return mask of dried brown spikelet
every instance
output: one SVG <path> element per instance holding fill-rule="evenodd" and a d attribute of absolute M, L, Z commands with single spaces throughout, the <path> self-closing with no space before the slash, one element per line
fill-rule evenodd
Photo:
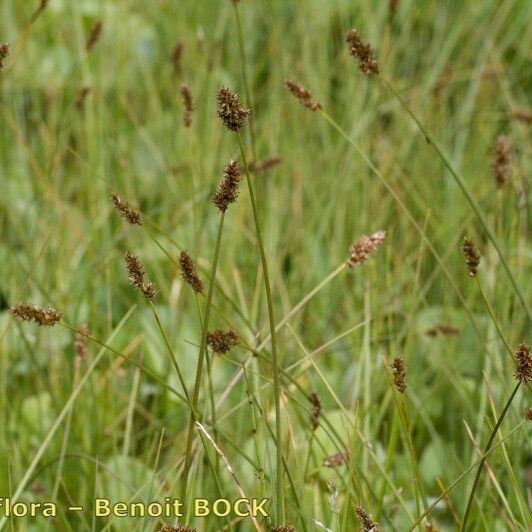
<path fill-rule="evenodd" d="M 346 36 L 346 42 L 348 43 L 349 53 L 357 59 L 359 69 L 364 75 L 378 74 L 380 70 L 374 51 L 370 44 L 365 42 L 361 37 L 360 33 L 355 29 L 351 29 Z"/>
<path fill-rule="evenodd" d="M 152 300 L 155 298 L 157 292 L 154 283 L 150 282 L 144 280 L 145 269 L 137 256 L 128 251 L 124 252 L 124 260 L 126 264 L 128 272 L 128 278 L 132 285 L 136 287 L 147 299 Z"/>
<path fill-rule="evenodd" d="M 495 142 L 493 152 L 493 157 L 491 165 L 496 184 L 498 188 L 503 187 L 509 180 L 511 176 L 511 151 L 508 139 L 505 135 L 499 135 Z"/>
<path fill-rule="evenodd" d="M 459 334 L 461 330 L 449 324 L 447 324 L 441 323 L 437 325 L 438 330 L 442 335 L 447 336 L 455 336 Z"/>
<path fill-rule="evenodd" d="M 212 196 L 212 201 L 222 214 L 225 212 L 230 204 L 235 202 L 238 196 L 238 188 L 241 178 L 241 171 L 235 160 L 230 160 L 224 170 L 223 177 L 217 189 Z"/>
<path fill-rule="evenodd" d="M 32 321 L 43 326 L 53 326 L 61 319 L 62 313 L 50 307 L 44 308 L 40 308 L 32 304 L 19 304 L 9 308 L 10 312 L 16 317 L 25 321 Z"/>
<path fill-rule="evenodd" d="M 339 452 L 324 458 L 321 464 L 325 467 L 333 467 L 342 465 L 348 462 L 349 456 L 348 451 Z"/>
<path fill-rule="evenodd" d="M 532 123 L 532 110 L 530 109 L 518 109 L 512 113 L 513 118 L 526 124 L 529 125 Z"/>
<path fill-rule="evenodd" d="M 404 357 L 396 356 L 393 360 L 391 366 L 393 377 L 393 383 L 397 390 L 402 394 L 406 391 L 407 385 L 406 379 L 407 375 L 406 366 Z"/>
<path fill-rule="evenodd" d="M 181 86 L 180 91 L 182 98 L 184 108 L 183 117 L 183 122 L 185 127 L 190 127 L 192 120 L 192 115 L 195 108 L 194 103 L 193 97 L 190 89 L 187 84 L 183 83 Z"/>
<path fill-rule="evenodd" d="M 352 243 L 349 249 L 350 256 L 347 261 L 347 266 L 352 267 L 364 264 L 372 253 L 382 244 L 386 236 L 386 231 L 380 230 L 368 236 L 363 234 L 357 241 Z"/>
<path fill-rule="evenodd" d="M 0 72 L 4 67 L 4 62 L 7 57 L 9 54 L 9 44 L 5 43 L 1 43 L 0 46 Z"/>
<path fill-rule="evenodd" d="M 93 25 L 89 33 L 86 43 L 86 52 L 90 52 L 97 43 L 101 36 L 102 28 L 103 24 L 101 20 L 97 20 Z"/>
<path fill-rule="evenodd" d="M 238 344 L 239 337 L 237 332 L 232 329 L 226 330 L 219 328 L 208 331 L 206 340 L 207 344 L 215 354 L 222 355 L 226 353 Z"/>
<path fill-rule="evenodd" d="M 81 109 L 83 106 L 87 97 L 91 91 L 91 87 L 87 86 L 84 86 L 79 89 L 76 97 L 75 104 L 77 109 Z"/>
<path fill-rule="evenodd" d="M 178 40 L 173 47 L 171 53 L 170 60 L 175 73 L 179 74 L 181 70 L 181 63 L 184 46 L 184 43 Z"/>
<path fill-rule="evenodd" d="M 322 406 L 320 397 L 317 392 L 312 392 L 309 396 L 309 400 L 311 404 L 311 409 L 310 422 L 312 431 L 314 431 L 318 428 L 319 424 L 319 419 L 321 414 Z"/>
<path fill-rule="evenodd" d="M 243 107 L 239 96 L 237 93 L 233 93 L 226 87 L 222 86 L 217 93 L 217 98 L 218 108 L 217 112 L 219 117 L 225 126 L 231 131 L 236 132 L 244 126 L 245 120 L 251 111 Z"/>
<path fill-rule="evenodd" d="M 313 100 L 311 92 L 302 86 L 290 80 L 285 80 L 284 85 L 304 106 L 313 111 L 316 111 L 322 108 L 321 104 L 317 100 Z"/>
<path fill-rule="evenodd" d="M 249 170 L 253 172 L 259 173 L 263 173 L 269 170 L 273 167 L 281 163 L 283 159 L 277 155 L 270 155 L 261 160 L 255 162 L 253 161 L 249 163 Z"/>
<path fill-rule="evenodd" d="M 203 283 L 199 276 L 195 265 L 190 254 L 186 250 L 182 250 L 179 260 L 179 264 L 182 276 L 186 283 L 189 284 L 196 293 L 203 293 L 204 289 Z"/>
<path fill-rule="evenodd" d="M 119 195 L 114 192 L 111 192 L 111 200 L 115 206 L 116 209 L 122 217 L 128 222 L 133 225 L 142 225 L 139 213 L 130 207 L 128 203 L 122 200 Z"/>
<path fill-rule="evenodd" d="M 523 343 L 518 346 L 514 357 L 515 361 L 515 371 L 514 375 L 517 380 L 521 383 L 525 385 L 532 381 L 532 356 L 530 353 L 528 345 Z"/>
<path fill-rule="evenodd" d="M 532 407 L 530 407 L 526 409 L 525 414 L 525 419 L 529 421 L 532 421 Z"/>
<path fill-rule="evenodd" d="M 355 512 L 362 526 L 363 532 L 378 532 L 378 523 L 374 522 L 369 514 L 365 511 L 361 505 L 355 505 Z"/>
<path fill-rule="evenodd" d="M 481 256 L 479 251 L 476 247 L 471 239 L 464 237 L 462 245 L 462 250 L 468 271 L 471 277 L 475 277 L 478 273 L 478 269 L 480 262 L 480 258 Z"/>
<path fill-rule="evenodd" d="M 193 529 L 187 526 L 178 524 L 176 525 L 167 524 L 162 527 L 159 531 L 160 532 L 196 532 L 196 529 Z"/>
<path fill-rule="evenodd" d="M 79 328 L 78 332 L 76 332 L 74 342 L 74 348 L 76 356 L 80 361 L 84 360 L 87 356 L 88 351 L 87 346 L 87 342 L 88 328 L 87 324 L 82 324 Z"/>
<path fill-rule="evenodd" d="M 271 528 L 271 531 L 274 532 L 295 532 L 295 527 L 291 525 L 276 525 Z"/>

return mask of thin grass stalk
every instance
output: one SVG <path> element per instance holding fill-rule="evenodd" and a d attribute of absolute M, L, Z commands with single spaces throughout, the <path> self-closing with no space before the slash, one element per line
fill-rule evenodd
<path fill-rule="evenodd" d="M 396 98 L 400 104 L 411 117 L 414 121 L 429 145 L 431 145 L 437 154 L 451 174 L 469 204 L 473 210 L 483 229 L 494 247 L 505 270 L 513 286 L 514 290 L 526 312 L 529 320 L 532 320 L 532 313 L 525 298 L 518 285 L 513 274 L 510 269 L 495 236 L 487 223 L 482 212 L 466 186 L 463 180 L 458 174 L 434 137 L 430 134 L 404 100 L 387 79 L 381 76 L 380 78 L 384 84 Z"/>
<path fill-rule="evenodd" d="M 185 499 L 188 476 L 191 459 L 192 441 L 194 433 L 195 422 L 198 420 L 195 414 L 197 408 L 203 368 L 203 362 L 206 355 L 206 342 L 209 324 L 210 312 L 212 301 L 216 274 L 222 237 L 225 214 L 222 212 L 218 226 L 217 236 L 212 265 L 211 275 L 209 280 L 207 300 L 205 308 L 205 312 L 203 321 L 201 341 L 200 346 L 194 386 L 192 400 L 192 407 L 187 436 L 186 446 L 185 463 L 182 475 L 181 491 L 183 500 Z"/>
<path fill-rule="evenodd" d="M 272 363 L 274 383 L 274 397 L 276 420 L 276 460 L 277 464 L 276 479 L 276 517 L 279 522 L 283 522 L 284 518 L 282 508 L 282 461 L 282 448 L 281 444 L 282 440 L 281 423 L 279 373 L 277 351 L 276 331 L 269 275 L 265 251 L 262 236 L 260 223 L 253 186 L 250 175 L 244 147 L 240 133 L 236 133 L 244 167 L 253 213 L 258 244 L 261 258 L 264 280 L 268 311 L 272 349 Z"/>
<path fill-rule="evenodd" d="M 475 478 L 469 497 L 465 513 L 460 527 L 460 531 L 465 531 L 466 529 L 472 506 L 476 490 L 477 490 L 480 478 L 486 459 L 486 455 L 490 449 L 498 430 L 501 425 L 512 402 L 522 382 L 518 382 L 509 398 L 494 427 L 491 433 L 485 448 L 483 457 L 479 463 Z"/>

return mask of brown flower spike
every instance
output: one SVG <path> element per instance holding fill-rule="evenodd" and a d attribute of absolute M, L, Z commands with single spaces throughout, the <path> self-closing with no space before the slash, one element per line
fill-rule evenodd
<path fill-rule="evenodd" d="M 180 253 L 179 264 L 182 276 L 186 283 L 189 284 L 196 293 L 203 293 L 204 287 L 203 283 L 199 276 L 195 265 L 190 254 L 185 249 Z"/>
<path fill-rule="evenodd" d="M 217 91 L 218 115 L 223 123 L 230 131 L 237 132 L 244 126 L 245 120 L 251 110 L 243 108 L 239 95 L 236 93 L 232 93 L 227 87 L 222 87 Z"/>
<path fill-rule="evenodd" d="M 184 46 L 183 42 L 177 41 L 172 49 L 170 58 L 173 69 L 176 74 L 179 74 L 181 70 L 181 63 Z"/>
<path fill-rule="evenodd" d="M 206 341 L 208 346 L 212 349 L 215 354 L 222 355 L 226 353 L 238 344 L 238 333 L 232 329 L 225 330 L 219 328 L 208 331 Z"/>
<path fill-rule="evenodd" d="M 321 400 L 319 396 L 316 392 L 312 392 L 309 397 L 309 400 L 311 404 L 311 411 L 310 422 L 312 431 L 314 431 L 318 428 L 319 424 L 319 420 L 321 413 L 322 407 Z"/>
<path fill-rule="evenodd" d="M 218 188 L 214 193 L 212 197 L 212 201 L 222 214 L 225 212 L 230 204 L 235 202 L 238 196 L 238 188 L 241 178 L 241 171 L 235 160 L 231 160 L 225 167 L 222 180 Z"/>
<path fill-rule="evenodd" d="M 128 278 L 132 285 L 134 285 L 147 299 L 152 300 L 155 298 L 157 292 L 154 283 L 145 281 L 144 279 L 145 269 L 137 256 L 128 251 L 124 252 L 124 260 L 126 264 L 128 272 Z"/>
<path fill-rule="evenodd" d="M 403 357 L 397 356 L 393 360 L 391 366 L 393 377 L 393 381 L 394 385 L 399 392 L 403 394 L 406 390 L 407 386 L 406 377 L 407 374 L 405 361 Z"/>
<path fill-rule="evenodd" d="M 346 41 L 348 45 L 350 55 L 357 59 L 359 69 L 364 75 L 378 74 L 380 70 L 373 48 L 361 38 L 360 33 L 355 29 L 351 29 L 346 36 Z"/>
<path fill-rule="evenodd" d="M 195 108 L 194 103 L 193 97 L 190 89 L 187 84 L 183 83 L 181 86 L 180 91 L 182 98 L 184 108 L 183 117 L 183 123 L 185 127 L 190 128 L 192 121 L 192 115 Z"/>
<path fill-rule="evenodd" d="M 347 266 L 352 267 L 364 264 L 372 253 L 382 244 L 386 236 L 386 231 L 380 230 L 368 236 L 364 235 L 361 237 L 350 246 L 349 251 L 350 255 L 347 261 Z"/>
<path fill-rule="evenodd" d="M 88 327 L 86 323 L 79 326 L 79 331 L 75 333 L 74 348 L 77 359 L 81 361 L 85 359 L 88 353 L 87 344 Z"/>
<path fill-rule="evenodd" d="M 468 271 L 471 277 L 475 277 L 478 273 L 478 269 L 480 262 L 480 258 L 481 256 L 479 251 L 476 247 L 471 239 L 464 237 L 462 245 L 462 250 Z"/>
<path fill-rule="evenodd" d="M 526 385 L 532 381 L 532 356 L 530 353 L 528 345 L 523 343 L 519 345 L 516 351 L 514 359 L 515 359 L 515 367 L 516 367 L 514 375 L 517 380 L 522 384 Z"/>
<path fill-rule="evenodd" d="M 122 200 L 119 195 L 112 191 L 111 196 L 111 200 L 119 214 L 128 222 L 133 225 L 142 225 L 139 213 L 130 207 L 128 203 Z"/>
<path fill-rule="evenodd" d="M 249 163 L 249 171 L 259 173 L 264 173 L 282 162 L 282 158 L 277 155 L 270 155 L 256 162 L 253 161 Z"/>
<path fill-rule="evenodd" d="M 90 52 L 100 39 L 103 23 L 99 20 L 94 23 L 91 29 L 86 43 L 86 52 Z"/>
<path fill-rule="evenodd" d="M 1 43 L 0 46 L 0 72 L 4 67 L 4 62 L 9 53 L 9 44 L 5 43 Z"/>
<path fill-rule="evenodd" d="M 497 187 L 500 188 L 504 186 L 509 180 L 511 176 L 511 151 L 508 139 L 505 135 L 499 135 L 496 140 L 493 151 L 493 158 L 491 166 Z"/>
<path fill-rule="evenodd" d="M 9 308 L 10 312 L 16 317 L 25 321 L 32 321 L 42 326 L 53 326 L 61 319 L 62 313 L 50 307 L 46 308 L 40 308 L 31 304 L 19 304 Z"/>
<path fill-rule="evenodd" d="M 321 104 L 316 100 L 312 99 L 312 94 L 306 89 L 300 85 L 287 79 L 284 83 L 285 86 L 304 106 L 313 111 L 316 111 L 322 108 Z"/>
<path fill-rule="evenodd" d="M 357 516 L 362 526 L 363 532 L 378 532 L 378 524 L 374 522 L 369 514 L 365 511 L 361 505 L 355 505 L 355 511 Z"/>

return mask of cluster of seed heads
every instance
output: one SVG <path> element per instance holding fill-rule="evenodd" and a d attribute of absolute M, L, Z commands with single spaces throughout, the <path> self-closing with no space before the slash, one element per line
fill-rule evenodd
<path fill-rule="evenodd" d="M 399 392 L 403 394 L 406 391 L 407 385 L 406 377 L 407 375 L 405 359 L 400 356 L 395 356 L 391 364 L 394 385 Z"/>
<path fill-rule="evenodd" d="M 116 209 L 122 217 L 124 219 L 128 222 L 133 225 L 141 225 L 141 221 L 139 213 L 130 207 L 128 203 L 122 200 L 119 195 L 112 191 L 111 196 L 111 200 L 114 205 Z"/>
<path fill-rule="evenodd" d="M 362 235 L 357 241 L 353 242 L 349 249 L 349 257 L 346 264 L 350 267 L 354 267 L 365 263 L 373 252 L 380 246 L 386 237 L 386 231 L 380 230 L 370 235 Z"/>
<path fill-rule="evenodd" d="M 180 91 L 182 98 L 184 110 L 183 115 L 183 122 L 184 126 L 188 128 L 192 122 L 192 115 L 195 107 L 193 97 L 190 89 L 188 85 L 183 83 L 181 86 Z"/>
<path fill-rule="evenodd" d="M 146 272 L 144 267 L 137 256 L 128 251 L 124 252 L 124 259 L 128 272 L 128 278 L 131 284 L 137 288 L 147 299 L 152 300 L 156 297 L 157 291 L 153 282 L 145 281 L 144 276 Z"/>
<path fill-rule="evenodd" d="M 32 321 L 42 326 L 53 326 L 63 317 L 61 312 L 51 307 L 41 308 L 31 304 L 22 303 L 9 308 L 10 312 L 16 317 L 25 321 Z"/>
<path fill-rule="evenodd" d="M 230 91 L 227 87 L 221 87 L 217 93 L 217 100 L 218 108 L 217 112 L 220 119 L 227 129 L 234 132 L 238 132 L 244 125 L 246 117 L 250 114 L 250 110 L 243 107 L 239 95 Z"/>
<path fill-rule="evenodd" d="M 528 345 L 523 343 L 519 345 L 514 356 L 515 360 L 515 378 L 521 383 L 525 385 L 532 381 L 532 356 L 530 353 Z"/>
<path fill-rule="evenodd" d="M 288 80 L 287 79 L 284 83 L 285 86 L 304 106 L 313 111 L 316 111 L 322 108 L 321 104 L 317 100 L 313 99 L 312 95 L 309 90 L 300 85 L 295 82 Z"/>
<path fill-rule="evenodd" d="M 232 160 L 226 165 L 223 173 L 223 177 L 217 189 L 212 196 L 212 201 L 222 214 L 225 212 L 230 204 L 235 202 L 238 196 L 238 188 L 241 178 L 242 173 L 236 161 Z"/>
<path fill-rule="evenodd" d="M 179 265 L 182 277 L 185 281 L 192 288 L 194 292 L 199 293 L 203 293 L 204 289 L 204 285 L 197 272 L 196 266 L 191 256 L 188 251 L 182 250 L 180 254 L 179 261 Z"/>
<path fill-rule="evenodd" d="M 310 423 L 312 431 L 314 431 L 318 428 L 322 407 L 320 396 L 316 392 L 312 392 L 309 396 L 309 400 L 311 404 L 311 408 Z"/>
<path fill-rule="evenodd" d="M 471 239 L 464 237 L 462 244 L 462 250 L 467 269 L 471 277 L 476 277 L 478 273 L 478 269 L 480 262 L 480 253 Z"/>
<path fill-rule="evenodd" d="M 497 187 L 501 188 L 510 180 L 511 174 L 511 151 L 508 139 L 505 135 L 499 135 L 496 140 L 493 151 L 492 169 Z"/>
<path fill-rule="evenodd" d="M 358 518 L 364 532 L 378 532 L 378 524 L 371 519 L 371 517 L 364 509 L 361 505 L 355 505 L 355 512 Z"/>
<path fill-rule="evenodd" d="M 229 351 L 238 344 L 239 338 L 238 333 L 232 329 L 224 330 L 226 329 L 217 328 L 212 330 L 208 331 L 206 339 L 207 344 L 216 355 L 223 355 Z"/>
<path fill-rule="evenodd" d="M 360 34 L 356 29 L 352 29 L 347 33 L 346 38 L 348 45 L 349 53 L 357 60 L 359 69 L 364 75 L 379 74 L 379 66 L 375 56 L 375 53 L 371 45 L 363 40 Z"/>

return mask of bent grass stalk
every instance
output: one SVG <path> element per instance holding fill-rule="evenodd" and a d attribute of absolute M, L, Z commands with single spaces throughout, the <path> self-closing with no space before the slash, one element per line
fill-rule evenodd
<path fill-rule="evenodd" d="M 191 459 L 192 442 L 194 431 L 194 425 L 197 420 L 195 412 L 196 412 L 203 369 L 203 361 L 206 354 L 206 342 L 215 281 L 216 274 L 224 223 L 225 213 L 222 212 L 219 223 L 218 228 L 211 274 L 209 281 L 207 299 L 203 321 L 201 341 L 198 358 L 195 381 L 193 392 L 191 413 L 187 436 L 185 462 L 184 470 L 182 476 L 181 492 L 183 499 L 185 499 L 187 482 Z"/>
<path fill-rule="evenodd" d="M 496 238 L 488 224 L 480 208 L 477 204 L 472 195 L 466 186 L 464 181 L 459 175 L 435 139 L 427 130 L 408 105 L 387 79 L 381 76 L 380 77 L 384 84 L 391 92 L 414 121 L 428 143 L 435 151 L 445 166 L 449 171 L 469 204 L 473 210 L 483 229 L 494 247 L 499 258 L 510 280 L 515 292 L 519 299 L 527 314 L 528 319 L 532 320 L 532 313 L 525 298 L 514 277 L 503 254 Z"/>
<path fill-rule="evenodd" d="M 243 163 L 254 219 L 257 238 L 261 259 L 267 303 L 272 349 L 272 362 L 274 386 L 274 397 L 276 420 L 276 470 L 276 516 L 278 521 L 284 521 L 282 499 L 283 494 L 282 487 L 282 438 L 281 425 L 280 402 L 279 370 L 278 366 L 277 347 L 275 323 L 269 275 L 265 251 L 262 236 L 260 223 L 253 186 L 250 175 L 244 147 L 240 134 L 237 132 L 236 134 Z"/>

